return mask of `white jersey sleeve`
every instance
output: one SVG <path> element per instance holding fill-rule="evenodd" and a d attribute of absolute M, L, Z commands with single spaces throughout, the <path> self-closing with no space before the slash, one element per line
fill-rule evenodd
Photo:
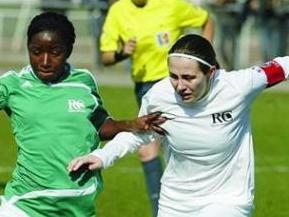
<path fill-rule="evenodd" d="M 135 152 L 141 145 L 145 145 L 150 143 L 156 139 L 161 140 L 162 136 L 154 132 L 142 133 L 137 133 L 123 132 L 118 134 L 101 149 L 98 149 L 91 153 L 101 159 L 103 163 L 103 167 L 106 168 L 112 165 L 114 161 L 126 155 L 126 154 Z M 139 113 L 140 117 L 154 111 L 151 107 L 150 98 L 151 100 L 152 91 L 149 91 L 143 98 L 141 107 Z"/>
<path fill-rule="evenodd" d="M 266 86 L 267 88 L 277 84 L 287 79 L 288 79 L 289 73 L 289 56 L 285 57 L 280 57 L 276 58 L 273 60 L 266 63 L 262 66 L 260 68 L 264 74 L 266 78 Z"/>
<path fill-rule="evenodd" d="M 284 76 L 284 77 L 287 81 L 289 78 L 289 56 L 285 56 L 287 57 L 279 57 L 274 59 L 274 61 L 275 61 L 282 67 L 284 75 L 283 76 L 281 72 L 281 76 L 280 74 L 281 78 Z"/>
<path fill-rule="evenodd" d="M 123 132 L 116 135 L 113 140 L 109 141 L 102 149 L 98 149 L 92 152 L 92 155 L 99 157 L 103 163 L 103 168 L 106 168 L 112 165 L 113 165 L 114 161 L 126 155 L 126 154 L 135 152 L 141 145 L 147 144 L 154 140 L 153 135 L 154 134 L 148 133 L 141 133 L 143 134 L 137 133 Z"/>
<path fill-rule="evenodd" d="M 279 57 L 272 60 L 266 63 L 261 66 L 256 66 L 246 69 L 235 71 L 229 72 L 227 77 L 229 79 L 233 86 L 238 88 L 240 92 L 241 92 L 246 96 L 254 96 L 256 95 L 266 88 L 268 88 L 288 79 L 289 75 L 289 57 L 287 56 L 285 57 Z"/>

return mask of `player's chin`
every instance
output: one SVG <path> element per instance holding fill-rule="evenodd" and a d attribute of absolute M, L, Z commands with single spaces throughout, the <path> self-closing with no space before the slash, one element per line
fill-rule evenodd
<path fill-rule="evenodd" d="M 56 78 L 56 74 L 52 72 L 47 73 L 45 72 L 46 73 L 42 72 L 38 72 L 37 74 L 40 80 L 42 80 L 44 82 L 51 82 L 55 80 Z"/>
<path fill-rule="evenodd" d="M 188 100 L 183 100 L 184 103 L 189 104 L 190 104 L 194 103 L 198 100 L 192 99 Z"/>
<path fill-rule="evenodd" d="M 186 96 L 181 96 L 183 102 L 186 103 L 191 103 L 196 101 L 196 97 L 192 95 L 184 95 Z"/>

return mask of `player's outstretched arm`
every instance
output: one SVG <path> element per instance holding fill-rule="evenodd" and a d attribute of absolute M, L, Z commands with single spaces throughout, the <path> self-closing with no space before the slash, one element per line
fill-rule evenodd
<path fill-rule="evenodd" d="M 76 171 L 83 166 L 87 166 L 88 169 L 91 170 L 101 169 L 103 165 L 102 161 L 98 157 L 91 154 L 87 154 L 89 155 L 86 155 L 76 158 L 70 162 L 67 168 L 70 173 Z"/>
<path fill-rule="evenodd" d="M 154 131 L 162 135 L 166 132 L 166 131 L 159 126 L 166 121 L 166 118 L 162 117 L 160 112 L 156 112 L 146 115 L 142 116 L 133 120 L 127 121 L 120 121 L 111 119 L 107 119 L 103 124 L 100 129 L 99 133 L 101 141 L 102 140 L 109 140 L 113 138 L 117 133 L 122 132 L 139 132 Z"/>
<path fill-rule="evenodd" d="M 89 154 L 76 158 L 69 163 L 68 170 L 71 172 L 78 170 L 80 167 L 84 166 L 91 170 L 103 168 L 106 168 L 112 165 L 117 159 L 121 158 L 127 154 L 135 152 L 142 145 L 148 144 L 156 139 L 161 139 L 159 135 L 154 133 L 139 133 L 123 132 L 116 135 L 114 139 L 108 142 L 103 148 L 95 150 Z"/>

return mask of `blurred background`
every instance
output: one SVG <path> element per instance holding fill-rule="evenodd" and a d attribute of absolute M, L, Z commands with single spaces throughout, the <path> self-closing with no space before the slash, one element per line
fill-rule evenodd
<path fill-rule="evenodd" d="M 103 19 L 109 4 L 109 0 L 0 0 L 0 72 L 20 68 L 28 63 L 26 48 L 26 33 L 28 24 L 33 16 L 44 10 L 52 10 L 64 13 L 71 19 L 75 26 L 77 37 L 73 54 L 69 60 L 74 66 L 88 68 L 98 76 L 100 82 L 109 83 L 123 83 L 126 85 L 132 85 L 127 72 L 129 67 L 129 63 L 120 63 L 112 67 L 102 67 L 98 60 L 97 37 L 100 19 Z M 215 20 L 216 28 L 216 36 L 214 42 L 214 46 L 217 51 L 219 61 L 223 67 L 229 70 L 259 64 L 268 60 L 275 56 L 284 55 L 288 52 L 289 6 L 289 0 L 187 0 L 193 4 L 200 5 L 208 9 Z M 267 10 L 272 10 L 268 8 L 263 9 L 259 2 L 276 2 L 274 6 L 269 5 L 274 11 L 268 15 Z M 117 73 L 104 73 L 108 71 L 117 71 Z M 186 30 L 191 33 L 193 30 Z"/>

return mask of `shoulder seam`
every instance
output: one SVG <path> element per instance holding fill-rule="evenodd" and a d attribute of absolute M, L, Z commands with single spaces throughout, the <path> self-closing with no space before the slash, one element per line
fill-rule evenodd
<path fill-rule="evenodd" d="M 98 88 L 98 84 L 96 80 L 95 76 L 93 76 L 92 72 L 88 71 L 90 70 L 84 69 L 75 69 L 82 73 L 84 73 L 90 76 L 93 81 L 94 84 L 96 89 Z M 73 74 L 75 74 L 74 72 Z"/>
<path fill-rule="evenodd" d="M 94 82 L 96 89 L 98 87 L 97 82 L 95 76 L 93 76 L 93 74 L 88 70 L 82 70 L 91 77 Z"/>
<path fill-rule="evenodd" d="M 18 77 L 20 77 L 24 75 L 25 74 L 29 74 L 32 69 L 30 65 L 27 66 L 22 69 L 21 70 L 18 74 Z"/>
<path fill-rule="evenodd" d="M 11 70 L 11 71 L 6 72 L 0 76 L 0 78 L 4 78 L 12 75 L 17 75 L 15 71 Z"/>

